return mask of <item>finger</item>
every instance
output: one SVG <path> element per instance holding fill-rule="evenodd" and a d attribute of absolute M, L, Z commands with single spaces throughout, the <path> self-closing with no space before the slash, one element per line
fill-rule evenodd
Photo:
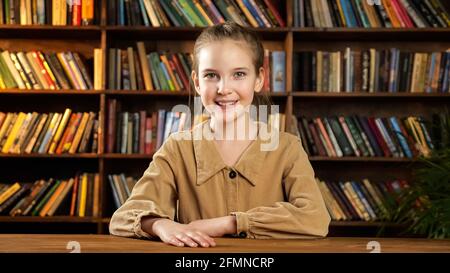
<path fill-rule="evenodd" d="M 214 238 L 201 231 L 197 231 L 197 233 L 201 235 L 201 236 L 207 240 L 210 245 L 215 246 L 216 244 Z"/>
<path fill-rule="evenodd" d="M 197 247 L 198 245 L 195 241 L 190 238 L 191 237 L 186 234 L 178 234 L 177 233 L 176 238 L 181 241 L 187 246 L 193 247 Z"/>
<path fill-rule="evenodd" d="M 204 233 L 200 231 L 197 231 L 197 235 L 198 234 L 204 238 L 204 240 L 206 240 L 210 246 L 214 246 L 212 247 L 216 246 L 216 244 L 214 238 L 211 237 Z"/>
<path fill-rule="evenodd" d="M 184 245 L 184 243 L 174 236 L 172 236 L 167 239 L 168 240 L 162 240 L 166 243 L 170 245 L 173 245 L 179 247 L 183 247 Z"/>
<path fill-rule="evenodd" d="M 210 245 L 209 241 L 200 234 L 196 232 L 190 231 L 192 232 L 189 232 L 185 233 L 189 236 L 199 244 L 200 246 L 205 247 L 209 247 Z"/>

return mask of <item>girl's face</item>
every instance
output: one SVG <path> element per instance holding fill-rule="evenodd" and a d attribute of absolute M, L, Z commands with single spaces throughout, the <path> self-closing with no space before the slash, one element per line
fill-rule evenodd
<path fill-rule="evenodd" d="M 212 42 L 203 47 L 198 54 L 198 74 L 193 70 L 192 77 L 196 91 L 201 97 L 203 104 L 207 110 L 217 121 L 228 122 L 233 121 L 244 113 L 249 107 L 253 100 L 254 92 L 260 92 L 263 86 L 264 72 L 263 67 L 256 71 L 253 61 L 253 53 L 245 42 L 231 40 L 227 39 L 219 42 Z"/>

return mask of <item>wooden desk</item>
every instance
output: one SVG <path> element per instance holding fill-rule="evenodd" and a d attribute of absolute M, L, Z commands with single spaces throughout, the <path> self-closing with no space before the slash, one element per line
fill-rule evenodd
<path fill-rule="evenodd" d="M 167 245 L 161 242 L 116 237 L 108 235 L 56 235 L 0 234 L 0 252 L 26 252 L 30 253 L 43 252 L 71 252 L 68 243 L 72 241 L 78 242 L 82 253 L 100 252 L 141 253 L 199 253 L 203 252 L 216 253 L 289 253 L 352 252 L 368 253 L 372 250 L 366 248 L 369 241 L 379 241 L 382 252 L 443 252 L 450 253 L 450 240 L 441 240 L 386 238 L 332 238 L 305 240 L 260 240 L 225 238 L 216 238 L 217 246 L 212 248 L 202 248 L 176 247 Z"/>

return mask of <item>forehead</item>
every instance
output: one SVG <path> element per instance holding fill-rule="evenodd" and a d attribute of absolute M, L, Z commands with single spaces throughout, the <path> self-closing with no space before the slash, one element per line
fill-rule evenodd
<path fill-rule="evenodd" d="M 252 59 L 253 55 L 252 51 L 246 43 L 242 41 L 225 40 L 223 41 L 219 41 L 211 42 L 207 44 L 201 48 L 198 54 L 199 68 L 222 68 L 243 67 L 247 67 L 251 68 L 253 61 Z"/>

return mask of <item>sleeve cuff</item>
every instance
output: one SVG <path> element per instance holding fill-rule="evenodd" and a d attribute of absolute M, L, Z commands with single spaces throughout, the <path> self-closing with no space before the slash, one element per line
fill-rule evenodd
<path fill-rule="evenodd" d="M 249 231 L 249 221 L 248 216 L 246 213 L 242 212 L 233 212 L 229 214 L 232 215 L 236 217 L 236 234 L 232 235 L 233 237 L 244 238 L 252 238 L 252 237 Z"/>
<path fill-rule="evenodd" d="M 154 212 L 144 211 L 146 212 L 136 213 L 135 223 L 134 221 L 133 230 L 134 232 L 137 237 L 140 238 L 155 239 L 159 237 L 157 236 L 155 236 L 148 233 L 143 230 L 142 227 L 141 222 L 143 217 L 150 216 L 152 216 L 160 218 L 171 219 L 167 216 L 162 216 L 154 213 Z"/>

